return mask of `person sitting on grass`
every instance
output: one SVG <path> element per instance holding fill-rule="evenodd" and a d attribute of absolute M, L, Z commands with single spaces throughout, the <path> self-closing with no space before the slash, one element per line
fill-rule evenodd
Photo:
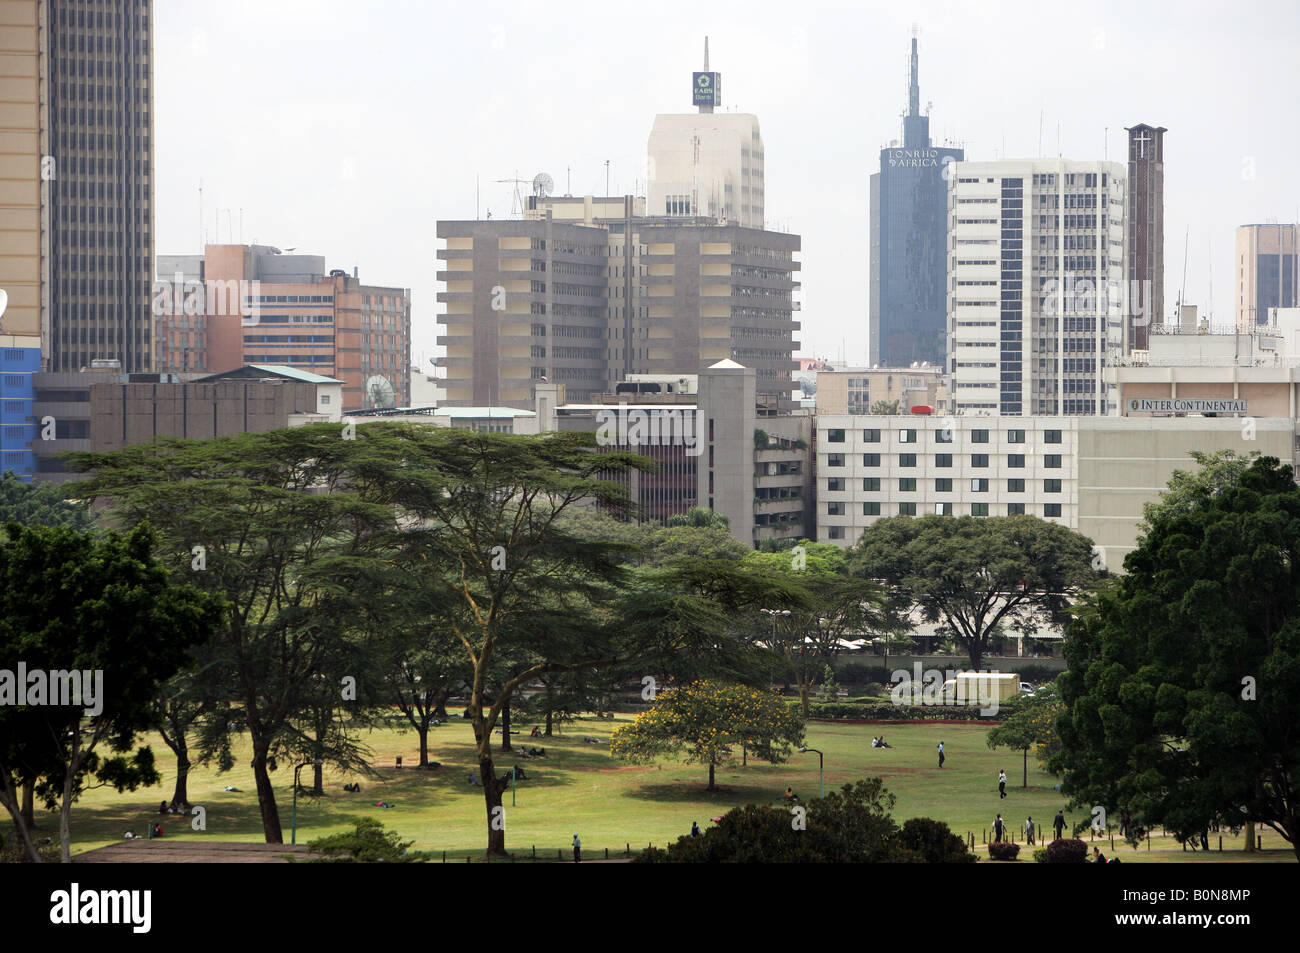
<path fill-rule="evenodd" d="M 798 801 L 798 795 L 793 791 L 792 787 L 787 787 L 784 797 L 787 802 L 794 802 Z"/>
<path fill-rule="evenodd" d="M 882 735 L 879 739 L 879 747 L 889 749 L 893 747 L 886 742 Z"/>
<path fill-rule="evenodd" d="M 514 766 L 515 777 L 520 780 L 526 780 L 528 779 L 524 770 L 516 764 Z"/>

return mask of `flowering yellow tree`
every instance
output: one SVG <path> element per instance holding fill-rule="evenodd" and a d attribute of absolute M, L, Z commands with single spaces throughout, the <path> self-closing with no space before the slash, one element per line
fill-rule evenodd
<path fill-rule="evenodd" d="M 661 693 L 654 707 L 614 732 L 609 743 L 613 756 L 635 763 L 647 763 L 663 755 L 685 749 L 685 761 L 709 765 L 708 791 L 716 791 L 715 766 L 733 760 L 737 749 L 743 746 L 751 755 L 776 764 L 787 760 L 793 746 L 803 741 L 804 731 L 803 720 L 773 692 L 725 682 L 701 680 Z"/>

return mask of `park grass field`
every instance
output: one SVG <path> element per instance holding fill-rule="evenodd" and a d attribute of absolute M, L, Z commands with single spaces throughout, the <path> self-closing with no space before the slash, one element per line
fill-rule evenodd
<path fill-rule="evenodd" d="M 818 755 L 795 753 L 789 763 L 774 765 L 759 762 L 718 768 L 718 793 L 706 792 L 707 767 L 670 761 L 634 767 L 611 759 L 606 746 L 584 742 L 586 736 L 604 739 L 630 715 L 613 720 L 579 719 L 551 738 L 513 740 L 547 749 L 545 759 L 518 761 L 529 777 L 505 797 L 507 847 L 520 859 L 555 860 L 559 851 L 567 858 L 573 833 L 581 834 L 585 858 L 598 859 L 669 842 L 737 805 L 776 804 L 788 785 L 806 802 L 818 794 Z M 1022 754 L 986 747 L 987 726 L 966 724 L 855 724 L 815 722 L 808 724 L 807 745 L 824 751 L 826 790 L 877 775 L 897 798 L 895 820 L 926 816 L 945 821 L 961 836 L 974 832 L 977 852 L 987 859 L 983 843 L 999 810 L 1018 839 L 1027 815 L 1048 829 L 1056 810 L 1066 805 L 1053 779 L 1029 759 L 1028 786 L 1022 788 Z M 379 779 L 325 773 L 325 798 L 298 797 L 298 843 L 349 828 L 351 818 L 373 815 L 419 848 L 461 862 L 482 857 L 486 820 L 482 789 L 468 784 L 468 773 L 476 770 L 470 726 L 457 717 L 430 733 L 430 757 L 444 765 L 437 772 L 408 767 L 419 759 L 416 735 L 383 730 L 367 736 Z M 189 800 L 206 808 L 207 831 L 193 832 L 190 817 L 158 816 L 157 804 L 172 794 L 174 758 L 158 738 L 150 738 L 165 782 L 130 794 L 100 788 L 87 792 L 73 809 L 73 854 L 120 841 L 128 828 L 142 835 L 149 823 L 160 820 L 169 839 L 261 842 L 263 838 L 247 745 L 235 750 L 237 767 L 224 775 L 209 767 L 190 771 Z M 1295 855 L 1277 834 L 1264 830 L 1264 854 L 1242 853 L 1240 837 L 1223 836 L 1224 852 L 1188 853 L 1172 839 L 1156 836 L 1136 851 L 1116 840 L 1116 853 L 1126 862 L 1294 862 Z M 286 844 L 290 838 L 293 768 L 283 763 L 273 774 Z M 999 768 L 1008 771 L 1008 797 L 1000 801 L 996 787 Z M 37 816 L 43 835 L 57 830 L 57 815 Z M 498 771 L 508 771 L 518 756 L 504 751 L 497 755 Z M 871 737 L 883 733 L 893 749 L 871 749 Z M 344 793 L 342 784 L 359 779 L 362 793 Z M 936 744 L 945 744 L 946 766 L 938 769 Z M 1088 820 L 1084 812 L 1066 812 L 1070 824 Z M 1020 860 L 1032 861 L 1032 848 L 1022 848 Z M 1110 856 L 1110 839 L 1095 841 Z M 388 810 L 375 805 L 382 800 L 396 805 Z M 397 755 L 409 766 L 395 769 Z M 227 784 L 243 793 L 225 792 Z"/>

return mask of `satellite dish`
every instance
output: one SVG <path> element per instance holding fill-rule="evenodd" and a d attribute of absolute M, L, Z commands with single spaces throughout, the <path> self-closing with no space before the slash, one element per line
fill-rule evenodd
<path fill-rule="evenodd" d="M 365 389 L 369 399 L 371 407 L 381 409 L 395 409 L 395 391 L 391 382 L 385 377 L 381 375 L 374 375 L 367 379 Z"/>
<path fill-rule="evenodd" d="M 532 181 L 533 194 L 539 197 L 544 197 L 550 194 L 554 187 L 554 183 L 552 177 L 547 173 L 543 172 L 537 174 Z"/>
<path fill-rule="evenodd" d="M 2 317 L 7 307 L 8 300 L 8 296 L 6 291 L 0 288 L 0 317 Z"/>

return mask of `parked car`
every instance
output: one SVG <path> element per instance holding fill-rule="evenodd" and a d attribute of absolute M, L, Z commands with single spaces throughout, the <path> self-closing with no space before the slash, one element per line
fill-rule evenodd
<path fill-rule="evenodd" d="M 1035 693 L 1033 686 L 1026 682 L 1019 682 L 1019 690 L 1021 694 L 1029 697 L 1033 697 Z"/>

